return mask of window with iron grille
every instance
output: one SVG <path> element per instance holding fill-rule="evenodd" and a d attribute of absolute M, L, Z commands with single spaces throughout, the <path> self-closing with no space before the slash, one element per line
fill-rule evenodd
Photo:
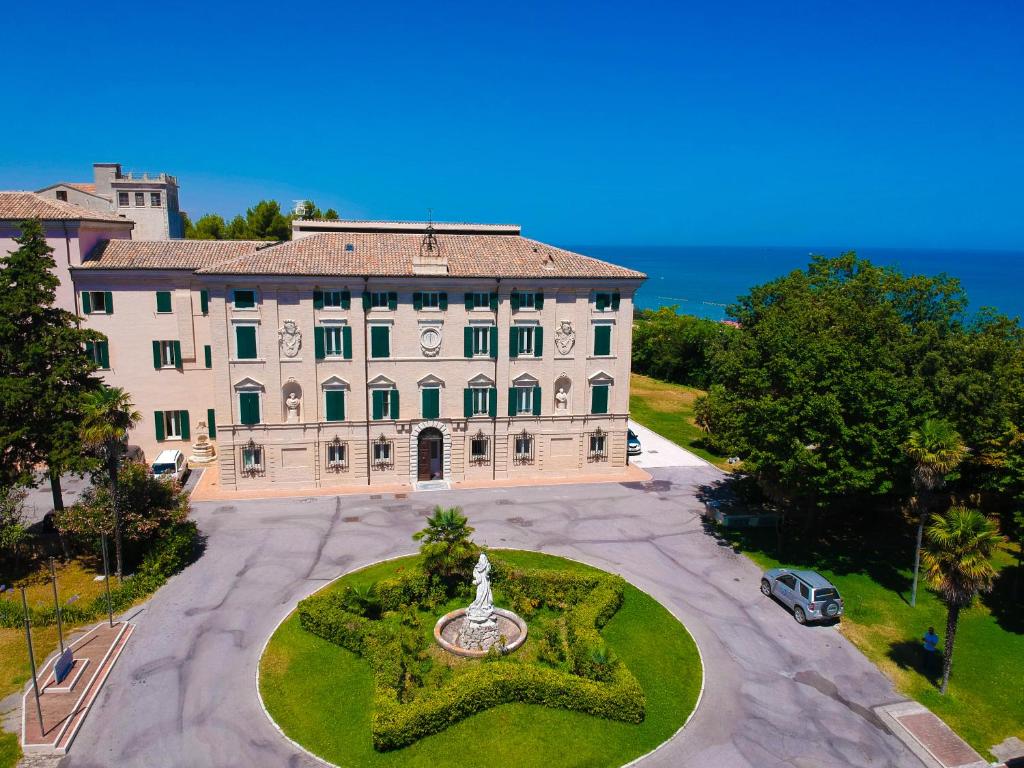
<path fill-rule="evenodd" d="M 372 449 L 372 464 L 373 468 L 379 471 L 390 469 L 394 467 L 394 456 L 393 441 L 388 440 L 383 434 L 373 442 Z"/>
<path fill-rule="evenodd" d="M 135 207 L 145 207 L 145 194 L 142 192 L 136 192 L 134 196 L 135 202 Z"/>
<path fill-rule="evenodd" d="M 161 194 L 158 192 L 150 192 L 150 203 L 151 207 L 161 207 Z"/>
<path fill-rule="evenodd" d="M 475 465 L 487 465 L 490 459 L 489 444 L 489 438 L 480 431 L 476 435 L 471 438 L 470 449 L 470 462 Z"/>
<path fill-rule="evenodd" d="M 326 455 L 326 465 L 328 470 L 336 472 L 342 472 L 348 470 L 348 444 L 335 437 L 334 440 L 327 444 Z"/>
<path fill-rule="evenodd" d="M 515 436 L 514 451 L 513 460 L 515 465 L 528 465 L 534 463 L 534 451 L 535 441 L 534 436 L 525 431 Z"/>
<path fill-rule="evenodd" d="M 596 431 L 588 435 L 588 461 L 593 462 L 599 462 L 607 460 L 608 456 L 608 434 L 599 428 Z"/>
<path fill-rule="evenodd" d="M 251 477 L 263 475 L 265 471 L 264 464 L 264 450 L 263 446 L 255 444 L 251 438 L 248 443 L 241 447 L 240 452 L 240 462 L 242 475 Z"/>
<path fill-rule="evenodd" d="M 129 193 L 125 192 L 118 192 L 118 207 L 129 207 Z"/>

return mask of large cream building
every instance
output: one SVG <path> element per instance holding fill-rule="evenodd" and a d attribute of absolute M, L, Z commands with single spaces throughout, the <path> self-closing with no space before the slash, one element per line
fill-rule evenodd
<path fill-rule="evenodd" d="M 161 449 L 176 448 L 188 456 L 199 433 L 207 434 L 216 445 L 221 487 L 238 489 L 285 486 L 300 488 L 507 478 L 536 478 L 617 471 L 625 466 L 633 297 L 645 275 L 520 236 L 519 226 L 348 221 L 296 221 L 291 242 L 104 240 L 69 266 L 76 311 L 108 340 L 87 351 L 99 362 L 105 380 L 130 392 L 143 418 L 131 438 L 151 461 Z"/>

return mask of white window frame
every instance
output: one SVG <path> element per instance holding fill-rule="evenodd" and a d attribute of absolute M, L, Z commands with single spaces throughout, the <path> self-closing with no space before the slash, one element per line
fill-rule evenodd
<path fill-rule="evenodd" d="M 161 368 L 177 368 L 174 353 L 174 340 L 160 340 Z"/>
<path fill-rule="evenodd" d="M 389 309 L 389 291 L 372 291 L 370 294 L 370 309 Z"/>
<path fill-rule="evenodd" d="M 533 386 L 520 386 L 518 385 L 514 387 L 516 391 L 516 411 L 517 415 L 532 415 L 533 411 L 533 400 L 534 390 Z"/>
<path fill-rule="evenodd" d="M 533 455 L 533 442 L 535 438 L 531 435 L 525 438 L 520 434 L 516 434 L 514 444 L 514 456 L 517 458 L 523 458 Z"/>
<path fill-rule="evenodd" d="M 342 309 L 343 290 L 326 290 L 322 292 L 323 298 L 323 309 L 336 310 Z"/>
<path fill-rule="evenodd" d="M 517 354 L 521 356 L 530 356 L 534 354 L 535 335 L 538 326 L 530 324 L 531 325 L 518 325 L 514 326 L 517 331 Z M 528 343 L 524 343 L 524 339 L 528 339 Z"/>
<path fill-rule="evenodd" d="M 130 194 L 126 191 L 118 191 L 118 207 L 130 207 Z"/>
<path fill-rule="evenodd" d="M 474 357 L 490 357 L 490 351 L 489 347 L 490 343 L 491 330 L 493 326 L 489 325 L 472 325 L 473 341 L 473 346 L 472 348 Z"/>
<path fill-rule="evenodd" d="M 390 402 L 391 398 L 391 394 L 395 389 L 392 387 L 379 389 L 384 393 L 381 400 L 382 406 L 381 408 L 382 414 L 381 420 L 390 420 L 391 407 Z"/>
<path fill-rule="evenodd" d="M 596 435 L 592 434 L 589 438 L 589 454 L 592 455 L 607 456 L 607 434 Z"/>
<path fill-rule="evenodd" d="M 481 292 L 477 291 L 472 293 L 472 299 L 473 309 L 483 309 L 490 310 L 490 292 Z"/>
<path fill-rule="evenodd" d="M 471 437 L 470 442 L 470 461 L 488 461 L 490 452 L 489 447 L 490 439 L 486 436 L 479 438 L 475 437 Z M 482 453 L 478 453 L 475 451 L 478 442 L 483 445 L 484 449 Z"/>
<path fill-rule="evenodd" d="M 182 440 L 181 427 L 181 411 L 177 410 L 168 410 L 163 411 L 164 431 L 165 440 Z"/>
<path fill-rule="evenodd" d="M 163 207 L 162 204 L 162 197 L 160 191 L 151 192 L 149 193 L 150 197 L 150 207 L 159 208 Z"/>
<path fill-rule="evenodd" d="M 232 336 L 233 346 L 232 350 L 233 356 L 231 362 L 239 362 L 244 363 L 251 362 L 255 362 L 263 360 L 260 356 L 261 350 L 260 341 L 260 324 L 258 321 L 232 322 Z M 240 358 L 238 355 L 238 344 L 237 329 L 240 327 L 251 327 L 255 328 L 256 358 Z"/>
<path fill-rule="evenodd" d="M 325 357 L 334 358 L 342 358 L 344 349 L 343 344 L 343 325 L 329 324 L 331 325 L 324 325 L 324 353 Z"/>
<path fill-rule="evenodd" d="M 146 207 L 145 200 L 145 192 L 136 191 L 134 194 L 134 203 L 135 207 Z"/>
<path fill-rule="evenodd" d="M 519 298 L 518 310 L 536 310 L 536 291 L 517 291 Z M 529 297 L 528 303 L 523 300 L 527 297 Z"/>
<path fill-rule="evenodd" d="M 327 466 L 330 468 L 346 468 L 348 464 L 347 443 L 327 443 Z M 334 452 L 339 452 L 341 456 L 331 457 Z"/>
<path fill-rule="evenodd" d="M 440 291 L 425 291 L 421 293 L 421 309 L 431 309 L 440 310 Z"/>
<path fill-rule="evenodd" d="M 391 457 L 392 443 L 390 440 L 381 442 L 377 441 L 373 442 L 373 463 L 386 463 L 391 462 Z"/>
<path fill-rule="evenodd" d="M 242 457 L 242 467 L 243 471 L 262 471 L 264 466 L 263 459 L 263 446 L 258 446 L 251 448 L 243 446 L 241 455 Z"/>
<path fill-rule="evenodd" d="M 106 314 L 105 297 L 105 292 L 101 291 L 88 291 L 90 302 L 90 314 Z"/>
<path fill-rule="evenodd" d="M 489 407 L 490 393 L 490 387 L 471 387 L 472 393 L 472 416 L 489 416 L 490 411 Z"/>

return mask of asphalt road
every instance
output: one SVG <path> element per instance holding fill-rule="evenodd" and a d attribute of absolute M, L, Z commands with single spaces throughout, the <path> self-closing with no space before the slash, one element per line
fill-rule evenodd
<path fill-rule="evenodd" d="M 866 766 L 920 768 L 920 764 L 875 718 L 869 708 L 900 699 L 884 676 L 832 627 L 800 627 L 780 606 L 759 594 L 759 570 L 702 530 L 697 489 L 721 477 L 712 466 L 652 470 L 656 480 L 646 484 L 566 486 L 409 494 L 408 498 L 356 496 L 196 504 L 196 517 L 208 540 L 205 555 L 164 587 L 134 618 L 138 628 L 112 673 L 62 767 L 123 766 L 303 766 L 319 764 L 294 749 L 267 720 L 256 699 L 255 676 L 259 654 L 269 634 L 299 599 L 343 572 L 383 559 L 416 551 L 410 536 L 434 504 L 461 504 L 477 529 L 476 540 L 494 547 L 521 547 L 572 557 L 621 574 L 669 607 L 693 633 L 706 663 L 706 691 L 693 721 L 642 765 L 704 768 Z"/>

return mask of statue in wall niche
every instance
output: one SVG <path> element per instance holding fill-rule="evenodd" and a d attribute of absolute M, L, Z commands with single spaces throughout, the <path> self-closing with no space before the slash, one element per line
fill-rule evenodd
<path fill-rule="evenodd" d="M 301 349 L 301 333 L 298 328 L 295 320 L 284 320 L 282 327 L 278 332 L 282 353 L 286 358 L 295 358 Z"/>
<path fill-rule="evenodd" d="M 556 411 L 565 411 L 568 407 L 568 396 L 564 387 L 559 387 L 555 395 L 555 405 Z"/>
<path fill-rule="evenodd" d="M 574 346 L 576 338 L 576 334 L 571 321 L 565 320 L 561 320 L 555 334 L 555 345 L 559 354 L 564 355 L 568 355 L 572 350 Z"/>
<path fill-rule="evenodd" d="M 289 394 L 285 402 L 286 408 L 286 423 L 295 423 L 299 422 L 299 410 L 301 401 L 296 392 L 292 391 Z"/>

